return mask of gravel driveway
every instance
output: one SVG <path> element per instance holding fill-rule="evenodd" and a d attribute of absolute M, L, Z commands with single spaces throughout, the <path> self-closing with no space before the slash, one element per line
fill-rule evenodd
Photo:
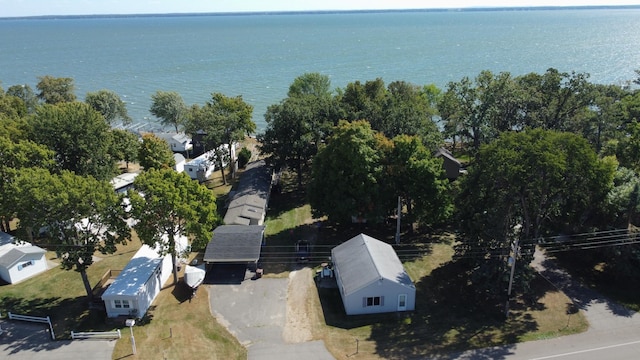
<path fill-rule="evenodd" d="M 253 273 L 247 271 L 244 280 L 239 283 L 207 285 L 212 313 L 248 350 L 248 360 L 254 360 L 323 360 L 334 359 L 321 341 L 308 341 L 310 330 L 303 319 L 304 311 L 295 311 L 304 304 L 299 295 L 304 290 L 305 282 L 312 282 L 310 269 L 303 269 L 304 273 L 292 272 L 288 279 L 272 278 L 264 278 L 252 280 Z M 285 329 L 296 329 L 286 331 L 288 339 L 284 338 Z"/>

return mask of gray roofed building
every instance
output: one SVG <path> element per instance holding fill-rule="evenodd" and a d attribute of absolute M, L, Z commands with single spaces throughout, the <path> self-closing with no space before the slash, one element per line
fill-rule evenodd
<path fill-rule="evenodd" d="M 47 264 L 45 256 L 46 250 L 28 243 L 17 245 L 12 243 L 8 243 L 0 246 L 0 277 L 9 283 L 15 283 L 36 275 L 47 270 Z"/>
<path fill-rule="evenodd" d="M 266 164 L 264 160 L 260 160 L 249 163 L 246 168 L 241 177 L 236 190 L 230 200 L 224 219 L 224 223 L 228 225 L 263 225 L 269 200 L 273 176 L 271 169 Z"/>
<path fill-rule="evenodd" d="M 393 246 L 363 234 L 361 234 L 332 249 L 332 260 L 336 279 L 347 315 L 415 310 L 415 287 L 394 250 Z"/>
<path fill-rule="evenodd" d="M 264 240 L 264 232 L 265 226 L 259 225 L 222 225 L 214 229 L 212 239 L 206 248 L 203 260 L 207 263 L 242 263 L 257 262 L 260 257 L 261 250 Z"/>

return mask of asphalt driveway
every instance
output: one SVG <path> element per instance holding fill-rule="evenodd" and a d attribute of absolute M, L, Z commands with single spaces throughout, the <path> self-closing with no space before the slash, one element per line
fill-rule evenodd
<path fill-rule="evenodd" d="M 211 311 L 220 323 L 224 325 L 248 350 L 248 360 L 325 360 L 334 359 L 326 349 L 322 341 L 313 341 L 298 343 L 286 343 L 283 338 L 283 330 L 286 323 L 288 278 L 263 278 L 255 280 L 252 272 L 246 271 L 243 280 L 239 282 L 218 280 L 214 284 L 208 283 L 207 288 L 209 292 Z"/>
<path fill-rule="evenodd" d="M 0 336 L 0 359 L 23 360 L 53 360 L 84 359 L 111 360 L 116 341 L 112 340 L 52 340 L 47 325 L 43 324 L 34 324 L 26 322 L 2 320 L 0 326 L 4 331 Z"/>

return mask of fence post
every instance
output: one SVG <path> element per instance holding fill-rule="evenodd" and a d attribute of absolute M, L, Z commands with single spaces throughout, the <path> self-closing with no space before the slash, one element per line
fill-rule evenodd
<path fill-rule="evenodd" d="M 47 316 L 47 321 L 49 325 L 51 334 L 52 340 L 55 340 L 55 336 L 51 321 L 49 316 Z"/>

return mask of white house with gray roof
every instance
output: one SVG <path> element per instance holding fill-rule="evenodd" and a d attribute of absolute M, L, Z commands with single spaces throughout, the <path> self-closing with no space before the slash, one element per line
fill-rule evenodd
<path fill-rule="evenodd" d="M 38 246 L 34 246 L 27 242 L 15 243 L 12 236 L 0 231 L 0 277 L 8 283 L 13 284 L 24 280 L 39 274 L 47 270 L 46 251 Z"/>
<path fill-rule="evenodd" d="M 332 249 L 332 259 L 334 272 L 345 310 L 347 315 L 408 311 L 415 310 L 415 286 L 403 266 L 392 246 L 364 234 L 361 234 Z"/>

